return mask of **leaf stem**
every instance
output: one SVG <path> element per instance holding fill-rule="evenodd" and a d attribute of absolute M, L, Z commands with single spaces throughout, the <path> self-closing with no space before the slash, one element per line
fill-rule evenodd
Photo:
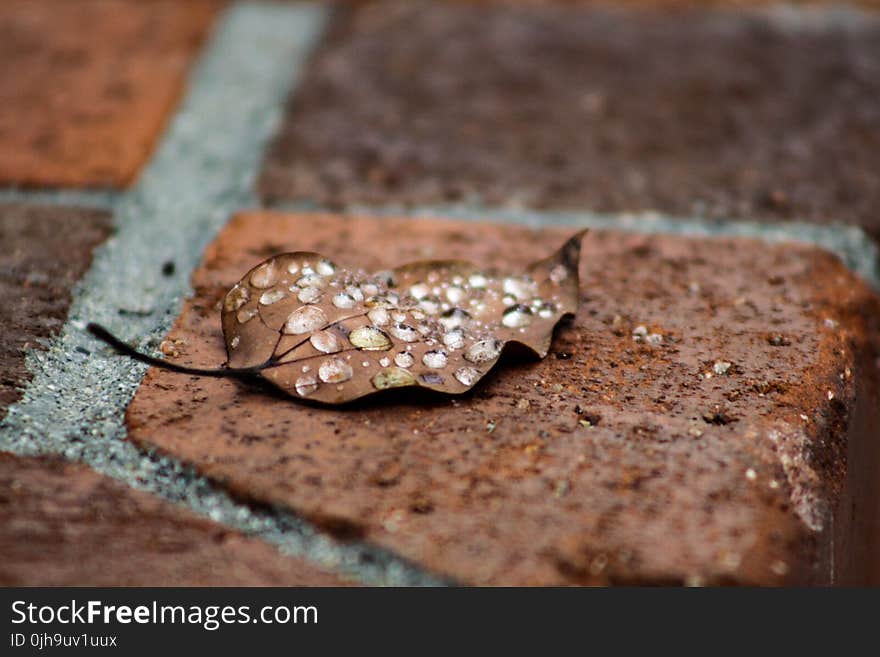
<path fill-rule="evenodd" d="M 263 368 L 231 368 L 225 367 L 209 369 L 189 367 L 169 362 L 143 353 L 124 342 L 101 325 L 94 323 L 89 323 L 86 328 L 93 336 L 111 346 L 119 353 L 141 362 L 163 369 L 179 373 L 220 378 L 228 378 L 232 377 L 247 378 L 255 375 Z"/>

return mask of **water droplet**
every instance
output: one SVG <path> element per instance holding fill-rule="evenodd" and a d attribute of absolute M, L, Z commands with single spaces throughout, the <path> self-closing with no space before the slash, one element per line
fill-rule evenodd
<path fill-rule="evenodd" d="M 384 308 L 375 308 L 367 314 L 368 319 L 376 326 L 383 326 L 389 323 L 390 319 L 389 312 Z"/>
<path fill-rule="evenodd" d="M 332 301 L 334 306 L 344 309 L 349 309 L 354 307 L 357 303 L 355 299 L 348 294 L 344 293 L 339 293 L 334 296 Z"/>
<path fill-rule="evenodd" d="M 453 304 L 458 304 L 464 299 L 465 295 L 464 291 L 461 287 L 455 286 L 451 286 L 446 291 L 446 299 Z"/>
<path fill-rule="evenodd" d="M 540 317 L 545 319 L 550 318 L 556 313 L 556 307 L 553 303 L 545 302 L 540 306 L 538 310 L 538 314 Z"/>
<path fill-rule="evenodd" d="M 532 321 L 532 310 L 528 306 L 520 304 L 507 308 L 504 312 L 502 319 L 502 324 L 509 328 L 518 328 L 528 326 Z"/>
<path fill-rule="evenodd" d="M 352 297 L 356 301 L 361 303 L 364 299 L 364 294 L 360 287 L 354 286 L 349 286 L 345 288 L 345 293 Z"/>
<path fill-rule="evenodd" d="M 558 264 L 551 269 L 549 276 L 550 280 L 554 283 L 558 285 L 568 277 L 568 271 L 564 265 Z"/>
<path fill-rule="evenodd" d="M 444 312 L 439 321 L 447 330 L 452 330 L 460 327 L 471 317 L 468 312 L 460 308 L 453 308 L 445 312 Z"/>
<path fill-rule="evenodd" d="M 474 368 L 466 366 L 458 369 L 454 372 L 454 377 L 461 383 L 466 386 L 471 386 L 476 382 L 480 375 L 480 372 Z"/>
<path fill-rule="evenodd" d="M 415 379 L 411 373 L 405 370 L 397 368 L 393 368 L 379 371 L 370 381 L 376 389 L 380 390 L 397 387 L 409 386 L 415 384 Z"/>
<path fill-rule="evenodd" d="M 508 277 L 503 280 L 502 288 L 505 293 L 513 296 L 520 300 L 526 300 L 532 297 L 535 290 L 535 285 L 533 281 L 518 278 Z"/>
<path fill-rule="evenodd" d="M 248 289 L 240 285 L 236 285 L 227 295 L 224 302 L 224 308 L 228 313 L 239 309 L 249 300 L 250 296 Z"/>
<path fill-rule="evenodd" d="M 301 396 L 305 397 L 312 393 L 317 389 L 318 383 L 314 376 L 310 375 L 308 376 L 303 376 L 297 379 L 295 386 L 297 393 Z"/>
<path fill-rule="evenodd" d="M 478 273 L 470 276 L 468 280 L 470 287 L 479 289 L 484 287 L 488 284 L 488 280 L 486 276 L 482 274 Z"/>
<path fill-rule="evenodd" d="M 422 310 L 430 315 L 436 315 L 440 310 L 440 300 L 435 297 L 426 297 L 420 301 L 419 306 Z"/>
<path fill-rule="evenodd" d="M 394 356 L 394 361 L 396 365 L 403 368 L 407 368 L 411 367 L 414 363 L 414 358 L 411 353 L 405 352 L 400 352 Z"/>
<path fill-rule="evenodd" d="M 237 336 L 233 337 L 230 343 L 230 345 L 232 349 L 236 349 L 240 343 L 240 336 Z"/>
<path fill-rule="evenodd" d="M 366 283 L 361 286 L 361 289 L 364 295 L 370 297 L 375 296 L 379 294 L 379 287 L 372 283 Z"/>
<path fill-rule="evenodd" d="M 326 383 L 341 383 L 352 378 L 353 374 L 353 368 L 346 362 L 338 358 L 332 358 L 322 362 L 318 371 L 318 375 L 321 380 Z"/>
<path fill-rule="evenodd" d="M 237 318 L 238 322 L 242 324 L 246 323 L 252 319 L 258 314 L 258 310 L 253 308 L 244 308 L 239 310 L 237 314 Z"/>
<path fill-rule="evenodd" d="M 296 274 L 299 270 L 299 265 L 296 261 L 292 261 L 288 264 L 287 269 L 287 271 L 291 274 Z"/>
<path fill-rule="evenodd" d="M 363 350 L 372 351 L 382 351 L 390 349 L 392 345 L 390 338 L 381 330 L 373 326 L 363 326 L 353 329 L 348 337 L 349 341 L 356 347 Z"/>
<path fill-rule="evenodd" d="M 334 263 L 326 259 L 322 259 L 316 264 L 316 269 L 317 273 L 323 276 L 330 276 L 336 272 L 336 267 Z"/>
<path fill-rule="evenodd" d="M 459 349 L 464 347 L 464 334 L 458 330 L 454 330 L 444 335 L 442 340 L 443 340 L 444 345 L 451 349 Z"/>
<path fill-rule="evenodd" d="M 379 360 L 379 362 L 380 366 L 384 367 L 388 367 L 389 366 L 391 362 L 389 358 L 388 357 L 384 357 Z"/>
<path fill-rule="evenodd" d="M 335 353 L 341 351 L 342 346 L 340 341 L 334 332 L 325 330 L 315 333 L 310 336 L 309 340 L 313 347 L 317 350 L 324 353 Z"/>
<path fill-rule="evenodd" d="M 444 381 L 443 377 L 436 373 L 425 373 L 420 375 L 420 379 L 425 383 L 433 385 L 441 385 Z"/>
<path fill-rule="evenodd" d="M 322 294 L 318 288 L 314 287 L 307 287 L 299 291 L 298 298 L 301 303 L 314 303 L 318 301 Z"/>
<path fill-rule="evenodd" d="M 465 359 L 473 363 L 478 364 L 484 363 L 495 359 L 500 355 L 503 345 L 501 341 L 493 339 L 487 339 L 475 343 L 468 348 L 464 355 Z"/>
<path fill-rule="evenodd" d="M 301 334 L 313 331 L 323 326 L 327 321 L 325 314 L 319 307 L 313 306 L 303 306 L 291 313 L 284 326 L 283 332 L 287 334 Z"/>
<path fill-rule="evenodd" d="M 409 325 L 399 322 L 397 322 L 390 327 L 389 332 L 396 338 L 405 342 L 414 342 L 420 339 L 421 335 L 417 329 Z"/>
<path fill-rule="evenodd" d="M 363 361 L 362 364 L 363 367 L 366 368 L 370 366 L 370 362 L 368 361 Z"/>
<path fill-rule="evenodd" d="M 273 262 L 269 262 L 261 265 L 253 272 L 250 278 L 250 281 L 253 286 L 258 288 L 263 289 L 273 286 L 277 279 L 277 272 Z"/>
<path fill-rule="evenodd" d="M 376 280 L 380 284 L 386 287 L 396 287 L 396 282 L 394 279 L 393 272 L 386 270 L 382 270 L 374 274 L 372 278 Z"/>
<path fill-rule="evenodd" d="M 275 289 L 263 293 L 259 300 L 260 304 L 268 306 L 278 302 L 288 296 L 287 290 L 279 289 Z"/>
<path fill-rule="evenodd" d="M 422 359 L 423 364 L 428 367 L 435 369 L 441 369 L 446 366 L 448 361 L 446 353 L 441 350 L 433 350 L 425 353 Z"/>
<path fill-rule="evenodd" d="M 327 282 L 325 278 L 316 274 L 312 273 L 303 276 L 296 281 L 296 285 L 302 288 L 311 287 L 322 288 L 326 287 Z"/>
<path fill-rule="evenodd" d="M 429 286 L 423 283 L 419 283 L 410 287 L 409 294 L 416 299 L 420 300 L 425 297 L 431 292 Z"/>

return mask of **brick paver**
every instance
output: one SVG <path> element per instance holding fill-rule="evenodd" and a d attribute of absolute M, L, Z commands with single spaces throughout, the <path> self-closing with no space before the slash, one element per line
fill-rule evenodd
<path fill-rule="evenodd" d="M 311 199 L 322 204 L 484 202 L 488 204 L 621 211 L 655 209 L 680 215 L 854 222 L 880 236 L 877 208 L 880 198 L 880 112 L 880 16 L 869 13 L 695 10 L 682 12 L 629 11 L 561 6 L 557 3 L 426 3 L 407 0 L 368 4 L 341 17 L 301 88 L 292 96 L 285 125 L 266 162 L 260 189 L 267 202 Z M 639 5 L 698 4 L 650 2 Z"/>
<path fill-rule="evenodd" d="M 29 377 L 25 367 L 25 351 L 40 348 L 43 342 L 57 333 L 65 321 L 71 298 L 71 290 L 91 263 L 93 249 L 109 235 L 111 222 L 109 214 L 102 211 L 55 207 L 43 207 L 8 204 L 0 206 L 0 270 L 0 301 L 4 308 L 4 317 L 0 327 L 0 419 L 5 413 L 6 408 L 18 398 Z"/>
<path fill-rule="evenodd" d="M 301 405 L 260 386 L 150 371 L 127 412 L 131 440 L 180 458 L 242 498 L 289 507 L 342 539 L 356 537 L 385 546 L 435 572 L 479 584 L 662 583 L 812 583 L 864 581 L 877 548 L 877 344 L 878 298 L 828 254 L 810 246 L 595 232 L 584 243 L 581 308 L 575 320 L 559 330 L 550 356 L 542 361 L 512 358 L 472 394 L 458 398 L 389 395 L 383 400 L 337 409 Z M 196 292 L 171 332 L 181 363 L 216 365 L 226 360 L 219 322 L 219 304 L 229 286 L 262 257 L 286 250 L 315 250 L 346 264 L 376 269 L 423 257 L 461 257 L 489 265 L 519 266 L 556 247 L 572 231 L 404 219 L 348 219 L 331 216 L 247 213 L 234 218 L 208 250 L 193 280 Z"/>
<path fill-rule="evenodd" d="M 0 58 L 7 73 L 0 78 L 0 184 L 33 186 L 50 185 L 116 187 L 131 183 L 149 155 L 183 88 L 184 78 L 223 1 L 219 0 L 151 0 L 147 3 L 130 0 L 46 0 L 5 0 L 0 5 Z"/>
<path fill-rule="evenodd" d="M 272 585 L 331 586 L 344 584 L 339 578 L 297 559 L 284 557 L 268 545 L 222 527 L 143 492 L 134 491 L 83 466 L 48 458 L 20 457 L 0 453 L 0 555 L 0 586 L 268 586 Z"/>

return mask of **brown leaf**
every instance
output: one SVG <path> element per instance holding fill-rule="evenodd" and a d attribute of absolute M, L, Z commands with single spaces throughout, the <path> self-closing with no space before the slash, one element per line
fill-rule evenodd
<path fill-rule="evenodd" d="M 524 273 L 487 272 L 466 261 L 426 261 L 407 264 L 390 271 L 371 275 L 344 269 L 317 253 L 300 252 L 277 255 L 252 268 L 228 293 L 223 302 L 222 321 L 230 369 L 255 372 L 294 397 L 334 404 L 350 401 L 388 388 L 416 386 L 452 394 L 467 392 L 495 365 L 507 343 L 521 343 L 542 358 L 548 353 L 555 324 L 565 315 L 576 313 L 578 301 L 578 264 L 583 230 L 567 241 L 558 252 L 530 266 Z"/>

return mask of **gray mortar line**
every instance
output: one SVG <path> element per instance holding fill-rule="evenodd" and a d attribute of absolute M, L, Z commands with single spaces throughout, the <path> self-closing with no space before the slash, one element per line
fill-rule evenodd
<path fill-rule="evenodd" d="M 24 455 L 59 454 L 72 461 L 80 461 L 135 488 L 151 492 L 210 518 L 271 542 L 286 554 L 298 556 L 369 584 L 418 585 L 442 584 L 441 580 L 375 546 L 337 543 L 293 514 L 280 509 L 264 510 L 239 503 L 179 461 L 141 450 L 126 440 L 124 413 L 147 368 L 100 348 L 83 329 L 85 321 L 101 322 L 124 338 L 139 338 L 144 349 L 154 347 L 169 328 L 190 288 L 189 279 L 206 246 L 235 211 L 258 205 L 252 189 L 266 143 L 280 121 L 283 104 L 325 22 L 328 9 L 318 4 L 273 4 L 248 2 L 231 6 L 219 22 L 192 75 L 186 98 L 171 122 L 157 152 L 134 189 L 111 202 L 117 232 L 96 251 L 92 266 L 77 288 L 68 322 L 46 352 L 28 352 L 27 365 L 34 378 L 21 399 L 0 423 L 0 449 Z M 57 203 L 93 198 L 83 193 L 18 191 L 6 194 L 19 200 Z M 161 275 L 162 263 L 173 259 L 176 273 L 170 277 Z"/>
<path fill-rule="evenodd" d="M 801 242 L 816 245 L 837 255 L 848 268 L 869 283 L 875 290 L 880 290 L 880 252 L 874 240 L 860 227 L 846 224 L 816 224 L 799 221 L 779 222 L 761 222 L 749 220 L 718 220 L 674 217 L 657 212 L 599 213 L 588 211 L 552 211 L 460 205 L 428 205 L 406 206 L 353 204 L 342 210 L 343 215 L 402 216 L 436 219 L 450 219 L 520 224 L 534 227 L 561 226 L 584 227 L 650 234 L 720 237 L 740 237 L 757 239 L 768 243 Z M 295 212 L 314 211 L 332 212 L 306 202 L 284 202 L 271 205 L 272 209 Z"/>
<path fill-rule="evenodd" d="M 0 188 L 0 203 L 9 204 L 18 203 L 30 205 L 39 205 L 62 206 L 82 208 L 113 209 L 123 197 L 123 193 L 115 190 L 95 189 L 50 189 L 31 189 L 10 187 Z"/>

